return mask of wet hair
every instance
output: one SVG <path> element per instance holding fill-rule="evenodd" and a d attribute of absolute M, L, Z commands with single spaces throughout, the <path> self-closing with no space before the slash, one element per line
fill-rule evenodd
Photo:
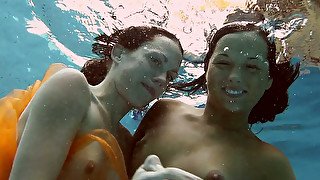
<path fill-rule="evenodd" d="M 265 41 L 268 47 L 267 58 L 269 65 L 269 75 L 273 80 L 271 87 L 266 91 L 252 110 L 249 116 L 248 123 L 253 124 L 259 122 L 263 123 L 269 121 L 273 121 L 276 115 L 283 112 L 287 108 L 288 104 L 288 94 L 287 92 L 290 85 L 295 81 L 299 74 L 299 63 L 292 65 L 289 61 L 285 61 L 278 64 L 276 62 L 276 47 L 275 42 L 270 42 L 267 37 L 268 33 L 257 26 L 253 24 L 236 24 L 232 24 L 226 25 L 217 31 L 214 35 L 209 42 L 209 49 L 204 60 L 204 69 L 205 73 L 201 76 L 193 81 L 187 83 L 177 84 L 173 86 L 178 89 L 187 91 L 194 92 L 202 88 L 206 91 L 206 73 L 208 69 L 208 65 L 211 57 L 216 47 L 218 41 L 223 37 L 228 34 L 240 32 L 257 32 Z"/>
<path fill-rule="evenodd" d="M 168 38 L 172 40 L 177 43 L 182 54 L 183 53 L 183 49 L 180 42 L 177 37 L 173 34 L 164 29 L 158 27 L 148 26 L 132 26 L 127 28 L 120 30 L 115 31 L 114 33 L 109 36 L 105 34 L 101 34 L 94 39 L 96 42 L 92 46 L 92 52 L 99 56 L 101 59 L 96 59 L 88 60 L 84 65 L 80 71 L 84 74 L 87 79 L 88 83 L 92 85 L 96 85 L 103 81 L 108 72 L 112 65 L 111 52 L 115 44 L 118 44 L 131 51 L 135 50 L 141 46 L 145 42 L 153 40 L 157 36 L 163 36 Z"/>

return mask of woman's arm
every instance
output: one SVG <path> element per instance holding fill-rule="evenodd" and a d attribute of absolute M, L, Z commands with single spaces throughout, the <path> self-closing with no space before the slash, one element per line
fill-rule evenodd
<path fill-rule="evenodd" d="M 32 101 L 30 101 L 24 110 L 21 114 L 18 121 L 17 128 L 17 142 L 19 143 L 27 120 L 29 115 L 29 105 L 30 105 Z M 56 73 L 63 69 L 69 68 L 64 64 L 60 63 L 54 63 L 50 65 L 46 72 L 41 81 L 42 84 L 46 81 Z"/>
<path fill-rule="evenodd" d="M 18 147 L 10 177 L 11 180 L 20 179 L 56 179 L 67 156 L 70 146 L 90 103 L 90 92 L 85 78 L 79 71 L 71 69 L 64 69 L 51 77 L 37 92 L 30 105 L 30 109 L 26 125 L 22 135 L 20 143 Z"/>

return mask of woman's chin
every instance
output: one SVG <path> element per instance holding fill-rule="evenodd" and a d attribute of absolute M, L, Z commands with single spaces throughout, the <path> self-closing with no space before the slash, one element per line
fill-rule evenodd
<path fill-rule="evenodd" d="M 132 107 L 139 110 L 141 109 L 143 109 L 152 101 L 150 100 L 146 101 L 148 100 L 144 101 L 135 102 L 130 105 L 134 106 Z"/>
<path fill-rule="evenodd" d="M 241 113 L 243 111 L 243 107 L 239 104 L 230 102 L 231 103 L 228 103 L 225 105 L 225 109 L 230 112 L 233 113 Z"/>

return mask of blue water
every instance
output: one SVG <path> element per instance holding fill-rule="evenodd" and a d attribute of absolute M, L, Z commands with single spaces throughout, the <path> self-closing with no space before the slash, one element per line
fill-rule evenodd
<path fill-rule="evenodd" d="M 274 145 L 283 151 L 288 157 L 294 169 L 297 179 L 318 179 L 320 167 L 320 140 L 318 137 L 320 130 L 320 119 L 318 115 L 320 111 L 320 85 L 320 71 L 318 67 L 307 67 L 303 68 L 309 70 L 310 74 L 301 75 L 289 90 L 290 104 L 287 110 L 276 118 L 275 122 L 255 125 L 253 127 L 253 132 L 258 132 L 263 129 L 258 135 L 261 139 Z M 28 6 L 26 2 L 15 0 L 0 0 L 0 98 L 4 96 L 13 89 L 24 89 L 31 84 L 37 79 L 41 79 L 45 71 L 50 64 L 56 62 L 61 62 L 73 67 L 80 68 L 69 60 L 70 58 L 57 49 L 52 48 L 52 44 L 44 37 L 32 34 L 27 31 L 26 24 L 26 19 L 32 19 L 31 11 L 35 8 Z M 68 13 L 62 12 L 59 14 L 47 7 L 40 4 L 35 5 L 37 11 L 44 19 L 49 18 L 51 23 L 56 25 L 50 27 L 51 31 L 61 35 L 58 40 L 78 54 L 84 56 L 91 56 L 90 51 L 90 42 L 85 42 L 79 43 L 72 32 L 73 29 L 84 30 L 83 26 L 72 18 L 72 12 Z M 130 118 L 130 116 L 126 116 L 123 123 L 132 131 L 135 129 L 139 122 Z"/>

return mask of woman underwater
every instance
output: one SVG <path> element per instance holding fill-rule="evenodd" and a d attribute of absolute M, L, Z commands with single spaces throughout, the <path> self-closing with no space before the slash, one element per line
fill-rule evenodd
<path fill-rule="evenodd" d="M 62 65 L 54 65 L 54 73 L 39 89 L 19 118 L 17 127 L 18 140 L 12 144 L 18 144 L 11 172 L 7 169 L 11 179 L 124 179 L 128 179 L 125 167 L 125 160 L 127 156 L 126 148 L 131 145 L 126 143 L 132 135 L 118 122 L 130 109 L 143 107 L 163 93 L 169 82 L 177 76 L 182 57 L 183 50 L 179 41 L 174 35 L 160 28 L 154 27 L 140 26 L 120 30 L 110 36 L 102 35 L 95 39 L 99 42 L 93 45 L 93 51 L 110 62 L 109 66 L 108 75 L 104 77 L 103 81 L 93 86 L 88 83 L 85 76 L 78 70 L 66 68 Z"/>
<path fill-rule="evenodd" d="M 287 91 L 289 87 L 295 80 L 299 74 L 299 64 L 291 66 L 290 61 L 276 63 L 276 49 L 275 42 L 269 39 L 269 33 L 253 22 L 233 22 L 225 25 L 215 33 L 209 42 L 209 49 L 205 59 L 204 74 L 193 82 L 177 86 L 181 88 L 188 88 L 191 92 L 205 86 L 208 94 L 206 105 L 204 109 L 198 109 L 176 100 L 160 100 L 155 103 L 145 116 L 134 136 L 136 143 L 132 158 L 131 175 L 136 170 L 148 155 L 155 154 L 160 158 L 164 166 L 181 168 L 202 178 L 223 178 L 229 180 L 241 179 L 254 180 L 258 179 L 289 180 L 296 179 L 287 157 L 275 147 L 259 139 L 250 129 L 250 124 L 261 122 L 273 121 L 276 115 L 283 112 L 288 105 L 288 96 Z"/>

